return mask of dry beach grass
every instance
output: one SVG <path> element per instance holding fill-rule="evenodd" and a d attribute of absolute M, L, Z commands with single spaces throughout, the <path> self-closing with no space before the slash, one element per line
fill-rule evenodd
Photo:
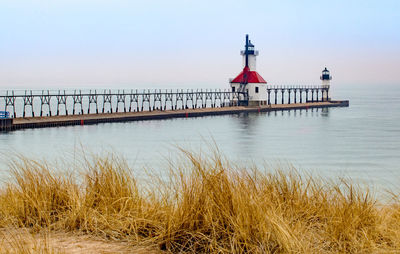
<path fill-rule="evenodd" d="M 57 239 L 67 236 L 83 245 L 89 241 L 99 246 L 99 253 L 130 253 L 151 252 L 264 253 L 395 253 L 400 251 L 400 202 L 395 197 L 390 204 L 380 204 L 368 192 L 343 181 L 336 183 L 281 170 L 267 172 L 253 168 L 243 169 L 229 165 L 217 152 L 212 156 L 204 156 L 182 151 L 188 162 L 171 167 L 168 177 L 149 174 L 149 181 L 144 184 L 133 174 L 124 161 L 111 156 L 94 158 L 85 161 L 83 174 L 66 174 L 55 170 L 47 163 L 21 158 L 14 162 L 12 167 L 12 179 L 1 189 L 0 196 L 0 253 L 70 253 L 74 244 L 63 247 Z M 22 229 L 27 233 L 17 233 Z M 45 237 L 34 237 L 41 234 Z"/>

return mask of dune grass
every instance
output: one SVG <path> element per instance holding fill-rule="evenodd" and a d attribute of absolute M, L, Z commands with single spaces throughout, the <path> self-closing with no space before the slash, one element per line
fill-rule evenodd
<path fill-rule="evenodd" d="M 60 254 L 67 253 L 58 248 L 51 245 L 48 236 L 45 232 L 38 237 L 27 229 L 4 228 L 0 230 L 0 254 L 29 254 L 33 253 L 48 254 Z"/>
<path fill-rule="evenodd" d="M 79 175 L 59 173 L 46 163 L 25 159 L 16 160 L 11 167 L 12 179 L 0 190 L 0 228 L 28 228 L 31 232 L 50 231 L 77 232 L 118 241 L 126 241 L 131 245 L 152 246 L 160 252 L 257 253 L 392 253 L 400 252 L 400 203 L 397 198 L 389 204 L 381 204 L 367 191 L 344 181 L 334 182 L 301 175 L 295 171 L 276 170 L 271 173 L 253 168 L 243 169 L 229 165 L 218 153 L 210 157 L 198 155 L 182 150 L 189 163 L 173 166 L 166 177 L 151 176 L 146 184 L 139 183 L 124 161 L 111 156 L 94 158 L 85 162 L 84 171 Z"/>

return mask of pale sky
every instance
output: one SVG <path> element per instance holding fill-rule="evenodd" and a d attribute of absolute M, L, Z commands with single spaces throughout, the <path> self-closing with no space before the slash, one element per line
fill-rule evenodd
<path fill-rule="evenodd" d="M 242 59 L 239 53 L 244 47 L 244 37 L 247 32 L 260 55 L 257 60 L 257 70 L 269 84 L 319 84 L 319 76 L 323 67 L 328 66 L 333 76 L 333 84 L 400 84 L 400 0 L 388 0 L 286 1 L 210 1 L 206 0 L 198 1 L 160 0 L 156 1 L 110 0 L 105 1 L 83 0 L 0 0 L 0 88 L 81 87 L 116 87 L 165 88 L 177 87 L 200 88 L 204 87 L 227 88 L 229 79 L 237 75 L 241 70 Z"/>

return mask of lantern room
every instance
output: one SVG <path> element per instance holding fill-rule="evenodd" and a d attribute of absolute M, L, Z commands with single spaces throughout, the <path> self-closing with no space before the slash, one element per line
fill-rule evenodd
<path fill-rule="evenodd" d="M 325 67 L 325 68 L 322 72 L 322 76 L 319 78 L 322 80 L 331 80 L 332 78 L 330 75 L 330 74 L 329 70 Z"/>

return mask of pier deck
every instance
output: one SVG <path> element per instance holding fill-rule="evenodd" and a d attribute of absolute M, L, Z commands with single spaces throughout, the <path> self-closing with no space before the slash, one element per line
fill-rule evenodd
<path fill-rule="evenodd" d="M 181 110 L 169 110 L 165 111 L 157 110 L 152 111 L 112 113 L 94 114 L 72 115 L 37 117 L 18 117 L 13 119 L 13 124 L 6 129 L 11 130 L 30 128 L 34 128 L 51 127 L 73 125 L 81 125 L 111 122 L 136 121 L 175 118 L 196 117 L 214 115 L 233 114 L 247 112 L 263 112 L 283 110 L 308 109 L 313 108 L 340 107 L 345 107 L 349 105 L 349 101 L 331 101 L 327 102 L 314 102 L 291 104 L 278 104 L 255 107 L 236 106 L 228 107 L 206 108 L 201 108 Z"/>

